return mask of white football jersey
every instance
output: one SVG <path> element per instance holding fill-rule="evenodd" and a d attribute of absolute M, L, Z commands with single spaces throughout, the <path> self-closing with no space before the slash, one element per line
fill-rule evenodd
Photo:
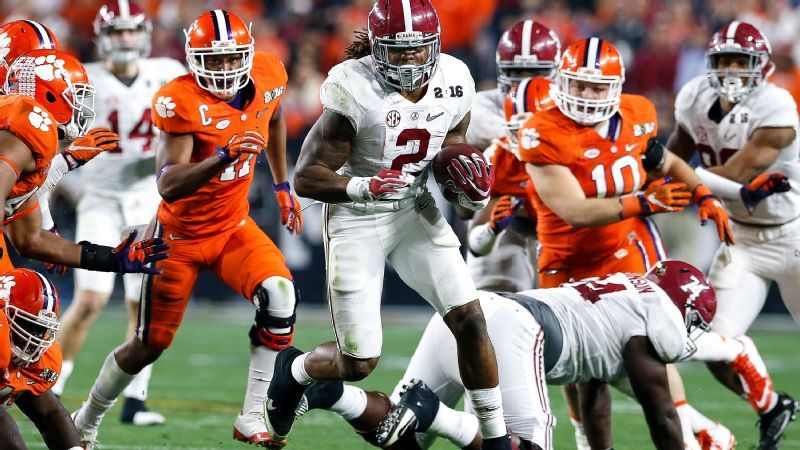
<path fill-rule="evenodd" d="M 83 185 L 90 189 L 106 191 L 125 191 L 134 190 L 147 184 L 152 184 L 155 171 L 155 149 L 158 130 L 152 125 L 151 110 L 151 99 L 158 89 L 167 82 L 186 73 L 184 66 L 176 60 L 169 58 L 149 58 L 139 60 L 139 73 L 131 86 L 127 86 L 106 69 L 104 62 L 94 62 L 85 65 L 89 78 L 95 88 L 95 119 L 93 127 L 107 127 L 118 133 L 121 139 L 117 150 L 102 153 L 80 169 Z"/>
<path fill-rule="evenodd" d="M 371 55 L 355 60 L 347 60 L 331 69 L 320 90 L 321 101 L 324 108 L 347 117 L 354 127 L 356 134 L 348 159 L 338 173 L 347 176 L 373 177 L 382 169 L 397 169 L 409 174 L 417 174 L 424 171 L 430 162 L 441 149 L 442 143 L 448 132 L 457 126 L 470 110 L 475 94 L 474 82 L 466 65 L 459 60 L 446 54 L 441 54 L 437 68 L 427 86 L 427 93 L 416 103 L 410 102 L 394 89 L 383 84 L 374 70 Z"/>
<path fill-rule="evenodd" d="M 472 109 L 470 124 L 466 136 L 467 142 L 472 145 L 483 151 L 491 145 L 493 140 L 505 136 L 505 103 L 504 105 L 505 96 L 499 88 L 484 90 L 477 92 Z"/>
<path fill-rule="evenodd" d="M 664 292 L 652 282 L 640 276 L 616 273 L 603 278 L 583 280 L 564 287 L 552 289 L 527 290 L 519 293 L 547 304 L 558 319 L 563 335 L 563 349 L 559 360 L 547 374 L 548 381 L 557 384 L 584 382 L 594 379 L 612 382 L 625 375 L 623 352 L 625 345 L 633 336 L 647 336 L 664 362 L 673 362 L 686 356 L 685 351 L 688 336 L 681 313 Z"/>
<path fill-rule="evenodd" d="M 682 88 L 675 101 L 675 120 L 690 134 L 696 145 L 702 164 L 707 167 L 721 165 L 746 144 L 754 132 L 760 128 L 790 127 L 798 131 L 798 117 L 796 105 L 789 91 L 766 82 L 738 104 L 717 124 L 709 118 L 709 111 L 718 99 L 717 91 L 712 87 L 707 77 L 703 75 L 693 79 Z M 751 216 L 740 199 L 723 199 L 724 204 L 733 219 L 741 222 L 765 225 L 782 224 L 792 220 L 800 215 L 800 141 L 796 137 L 791 145 L 783 150 L 779 158 L 767 171 L 779 171 L 785 173 L 791 181 L 792 191 L 773 195 L 760 202 Z"/>

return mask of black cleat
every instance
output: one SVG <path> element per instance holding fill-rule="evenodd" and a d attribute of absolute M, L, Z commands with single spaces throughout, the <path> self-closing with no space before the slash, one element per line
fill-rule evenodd
<path fill-rule="evenodd" d="M 342 380 L 333 380 L 331 381 L 316 381 L 312 383 L 304 393 L 300 404 L 297 409 L 296 415 L 298 418 L 313 409 L 330 409 L 335 403 L 341 399 L 344 389 L 344 384 Z"/>
<path fill-rule="evenodd" d="M 438 412 L 440 402 L 436 394 L 421 381 L 412 379 L 401 394 L 400 401 L 381 423 L 375 433 L 375 437 L 377 445 L 384 448 L 390 446 L 407 433 L 412 432 L 424 432 L 429 428 Z"/>
<path fill-rule="evenodd" d="M 500 437 L 488 439 L 482 439 L 481 450 L 512 450 L 511 441 L 509 435 L 505 435 Z M 533 444 L 532 450 L 541 450 L 540 446 Z"/>
<path fill-rule="evenodd" d="M 784 433 L 788 424 L 796 419 L 796 414 L 800 409 L 800 404 L 787 394 L 783 393 L 778 393 L 778 401 L 774 408 L 770 411 L 760 415 L 759 424 L 760 437 L 758 450 L 779 450 L 780 446 L 780 440 Z"/>
<path fill-rule="evenodd" d="M 304 353 L 297 348 L 290 346 L 279 352 L 277 356 L 272 380 L 270 384 L 264 404 L 265 420 L 268 432 L 275 440 L 283 440 L 290 433 L 296 417 L 296 413 L 304 392 L 308 387 L 297 382 L 292 375 L 291 370 L 292 361 Z"/>

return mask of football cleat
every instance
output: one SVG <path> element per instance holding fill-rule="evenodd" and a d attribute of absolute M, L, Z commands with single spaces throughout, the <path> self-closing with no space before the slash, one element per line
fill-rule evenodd
<path fill-rule="evenodd" d="M 722 425 L 717 423 L 712 427 L 700 430 L 700 431 L 694 434 L 703 450 L 730 450 L 734 449 L 735 443 L 735 438 L 731 431 Z"/>
<path fill-rule="evenodd" d="M 800 403 L 785 393 L 778 393 L 778 401 L 774 408 L 768 412 L 761 414 L 758 422 L 759 426 L 760 436 L 758 450 L 779 450 L 780 446 L 780 440 L 790 422 L 796 420 L 796 415 L 800 410 Z"/>
<path fill-rule="evenodd" d="M 92 430 L 86 430 L 82 429 L 83 427 L 79 426 L 78 416 L 82 408 L 81 408 L 70 415 L 75 425 L 81 440 L 80 443 L 80 447 L 84 450 L 94 450 L 100 447 L 99 441 L 98 443 L 97 438 L 98 431 L 96 427 Z"/>
<path fill-rule="evenodd" d="M 378 446 L 385 448 L 390 446 L 408 432 L 424 432 L 430 427 L 439 409 L 439 399 L 434 392 L 427 387 L 422 381 L 412 379 L 402 392 L 400 401 L 381 423 L 375 433 L 375 439 Z"/>
<path fill-rule="evenodd" d="M 772 405 L 773 394 L 774 390 L 771 378 L 768 373 L 766 367 L 758 353 L 754 344 L 751 339 L 745 336 L 742 336 L 735 339 L 743 344 L 743 350 L 734 360 L 731 364 L 732 369 L 735 371 L 741 380 L 749 402 L 756 411 L 761 414 L 768 410 Z"/>
<path fill-rule="evenodd" d="M 233 427 L 233 439 L 260 447 L 275 449 L 279 449 L 286 445 L 286 440 L 275 440 L 266 430 L 263 413 L 251 413 L 247 414 L 239 414 L 237 417 Z"/>
<path fill-rule="evenodd" d="M 296 412 L 298 418 L 313 409 L 330 409 L 335 403 L 341 399 L 344 389 L 344 384 L 342 380 L 334 380 L 330 381 L 316 381 L 310 385 L 303 395 L 301 402 Z"/>
<path fill-rule="evenodd" d="M 154 411 L 150 411 L 142 400 L 126 397 L 124 401 L 120 420 L 122 423 L 140 426 L 163 425 L 166 421 L 165 417 L 161 414 Z"/>
<path fill-rule="evenodd" d="M 304 353 L 292 345 L 278 353 L 275 364 L 273 378 L 270 384 L 264 404 L 265 414 L 265 421 L 269 434 L 274 438 L 282 440 L 291 432 L 293 424 L 296 419 L 297 409 L 301 402 L 303 394 L 308 387 L 300 384 L 294 378 L 291 372 L 292 361 Z"/>

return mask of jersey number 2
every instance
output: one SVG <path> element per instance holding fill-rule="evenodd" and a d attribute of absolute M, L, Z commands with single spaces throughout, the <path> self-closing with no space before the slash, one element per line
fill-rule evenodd
<path fill-rule="evenodd" d="M 404 164 L 412 164 L 424 160 L 427 154 L 431 133 L 425 129 L 415 129 L 406 129 L 400 132 L 397 138 L 396 146 L 404 146 L 413 141 L 418 141 L 417 151 L 412 153 L 404 154 L 397 156 L 392 162 L 391 169 L 402 171 Z"/>

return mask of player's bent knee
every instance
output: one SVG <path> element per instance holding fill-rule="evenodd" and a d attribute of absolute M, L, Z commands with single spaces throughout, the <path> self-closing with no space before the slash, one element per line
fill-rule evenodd
<path fill-rule="evenodd" d="M 163 349 L 154 348 L 154 347 L 141 341 L 138 337 L 134 337 L 115 350 L 115 357 L 120 368 L 127 373 L 139 373 L 145 367 L 151 364 L 157 360 L 163 352 Z"/>
<path fill-rule="evenodd" d="M 252 298 L 256 308 L 255 322 L 251 328 L 249 334 L 253 346 L 265 346 L 277 350 L 281 350 L 291 345 L 293 337 L 294 327 L 296 320 L 296 309 L 299 302 L 299 293 L 291 280 L 283 277 L 273 276 L 263 281 L 255 290 Z"/>
<path fill-rule="evenodd" d="M 109 299 L 109 295 L 102 293 L 91 291 L 83 291 L 75 296 L 74 307 L 78 309 L 81 317 L 89 317 L 98 314 L 103 310 Z"/>
<path fill-rule="evenodd" d="M 374 369 L 377 365 L 379 358 L 361 359 L 356 359 L 342 354 L 342 364 L 343 372 L 342 374 L 344 381 L 349 381 L 353 382 L 362 380 L 368 376 Z"/>

